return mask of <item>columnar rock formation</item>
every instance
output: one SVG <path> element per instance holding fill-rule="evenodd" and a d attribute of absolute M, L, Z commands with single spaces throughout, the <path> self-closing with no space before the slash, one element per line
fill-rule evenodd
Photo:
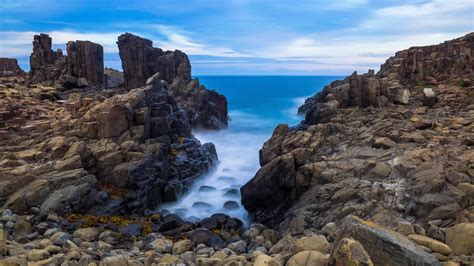
<path fill-rule="evenodd" d="M 104 60 L 103 49 L 101 45 L 93 43 L 89 41 L 72 41 L 67 44 L 67 56 L 63 56 L 62 51 L 59 49 L 56 51 L 51 50 L 52 44 L 52 39 L 46 34 L 34 35 L 33 47 L 33 51 L 30 57 L 30 77 L 32 83 L 45 82 L 50 85 L 54 85 L 61 86 L 65 88 L 84 87 L 90 86 L 97 87 L 103 87 L 104 83 Z"/>
<path fill-rule="evenodd" d="M 159 48 L 154 48 L 151 41 L 129 33 L 125 33 L 118 37 L 118 46 L 123 69 L 125 82 L 124 86 L 130 89 L 139 87 L 144 85 L 146 80 L 155 73 L 160 73 L 162 79 L 166 81 L 170 84 L 178 77 L 187 80 L 191 80 L 191 66 L 188 58 L 185 54 L 178 50 L 174 51 L 164 51 Z"/>
<path fill-rule="evenodd" d="M 0 58 L 0 77 L 8 77 L 22 75 L 23 73 L 22 69 L 20 68 L 16 59 L 12 58 Z"/>
<path fill-rule="evenodd" d="M 320 228 L 328 222 L 338 221 L 348 214 L 354 214 L 390 225 L 404 219 L 418 222 L 427 229 L 430 222 L 435 220 L 445 227 L 464 221 L 473 222 L 472 184 L 474 180 L 474 161 L 472 128 L 474 124 L 474 72 L 474 32 L 465 36 L 436 46 L 418 47 L 399 52 L 385 63 L 377 74 L 372 71 L 362 75 L 353 74 L 342 80 L 333 82 L 316 95 L 308 99 L 299 111 L 307 114 L 305 120 L 295 128 L 280 124 L 260 151 L 260 168 L 255 177 L 242 188 L 242 202 L 257 221 L 279 225 L 284 228 L 296 223 L 309 227 Z"/>
<path fill-rule="evenodd" d="M 225 97 L 200 85 L 198 79 L 191 79 L 191 66 L 187 55 L 178 50 L 174 51 L 164 51 L 159 48 L 154 48 L 151 41 L 129 33 L 125 33 L 118 37 L 118 45 L 124 73 L 124 84 L 128 89 L 143 85 L 147 78 L 156 73 L 160 73 L 162 79 L 170 84 L 170 94 L 187 110 L 191 123 L 193 127 L 209 129 L 219 129 L 227 126 L 227 101 Z"/>
<path fill-rule="evenodd" d="M 33 83 L 34 82 L 53 81 L 58 79 L 62 72 L 65 63 L 62 51 L 59 48 L 56 52 L 52 50 L 52 39 L 46 34 L 41 33 L 40 35 L 35 35 L 33 43 L 33 51 L 30 57 L 30 77 Z"/>
<path fill-rule="evenodd" d="M 70 41 L 67 45 L 67 74 L 78 79 L 85 78 L 88 84 L 101 87 L 104 83 L 104 59 L 103 48 L 101 45 L 88 41 Z"/>

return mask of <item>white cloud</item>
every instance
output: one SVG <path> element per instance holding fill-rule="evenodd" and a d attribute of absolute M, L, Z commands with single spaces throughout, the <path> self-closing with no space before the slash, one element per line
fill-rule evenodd
<path fill-rule="evenodd" d="M 214 46 L 193 41 L 178 29 L 163 25 L 156 25 L 152 27 L 161 35 L 165 37 L 162 39 L 151 38 L 154 42 L 154 46 L 159 47 L 165 50 L 173 50 L 178 49 L 190 55 L 204 55 L 224 57 L 246 57 L 247 55 L 228 48 Z M 46 32 L 52 39 L 53 45 L 62 45 L 72 40 L 88 40 L 100 44 L 104 47 L 104 52 L 111 53 L 115 53 L 119 51 L 116 42 L 118 36 L 123 32 L 106 32 L 102 33 L 96 32 L 91 32 L 87 33 L 67 30 L 57 31 Z M 26 32 L 0 31 L 0 34 L 3 38 L 0 44 L 0 56 L 14 57 L 19 56 L 31 54 L 33 36 L 39 32 L 25 31 Z M 141 36 L 145 36 L 138 33 L 133 33 Z"/>
<path fill-rule="evenodd" d="M 204 44 L 192 41 L 186 34 L 186 33 L 176 28 L 164 25 L 155 25 L 154 27 L 161 35 L 165 36 L 166 40 L 154 40 L 155 45 L 163 49 L 168 50 L 173 50 L 177 49 L 182 51 L 190 55 L 204 55 L 224 57 L 247 57 L 248 55 L 238 52 L 232 49 Z"/>
<path fill-rule="evenodd" d="M 403 32 L 414 32 L 419 33 L 449 31 L 453 29 L 463 29 L 466 31 L 474 29 L 474 2 L 471 0 L 432 0 L 416 4 L 406 4 L 382 8 L 374 11 L 372 15 L 357 28 L 360 30 L 379 30 Z"/>

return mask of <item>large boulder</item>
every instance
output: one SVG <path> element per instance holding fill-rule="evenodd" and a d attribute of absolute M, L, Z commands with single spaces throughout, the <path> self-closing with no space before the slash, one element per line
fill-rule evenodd
<path fill-rule="evenodd" d="M 405 236 L 371 222 L 362 220 L 354 216 L 347 216 L 344 221 L 341 230 L 334 243 L 334 247 L 345 244 L 340 242 L 345 238 L 352 238 L 361 243 L 374 265 L 441 265 L 436 257 L 428 253 L 423 249 L 416 245 Z M 337 249 L 332 252 L 336 252 Z"/>
<path fill-rule="evenodd" d="M 446 229 L 446 242 L 448 246 L 453 250 L 454 255 L 461 255 L 465 254 L 466 255 L 474 253 L 474 223 L 461 223 Z"/>

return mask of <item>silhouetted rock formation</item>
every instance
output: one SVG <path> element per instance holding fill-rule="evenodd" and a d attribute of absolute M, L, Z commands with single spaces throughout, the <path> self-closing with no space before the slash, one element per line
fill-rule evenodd
<path fill-rule="evenodd" d="M 32 82 L 54 81 L 58 79 L 64 69 L 65 59 L 61 50 L 54 51 L 50 48 L 52 48 L 52 39 L 46 34 L 41 33 L 40 35 L 35 35 L 33 43 L 33 51 L 30 57 L 30 77 Z"/>
<path fill-rule="evenodd" d="M 440 219 L 440 224 L 453 225 L 454 221 L 472 221 L 473 213 L 470 192 L 474 178 L 473 164 L 474 160 L 472 127 L 474 122 L 474 89 L 472 81 L 474 76 L 474 32 L 465 36 L 439 45 L 413 48 L 400 52 L 386 62 L 377 74 L 372 71 L 362 75 L 353 74 L 342 80 L 335 81 L 305 102 L 300 111 L 306 114 L 305 120 L 298 126 L 279 125 L 260 151 L 260 168 L 255 177 L 241 188 L 243 204 L 256 221 L 278 225 L 282 228 L 301 223 L 302 227 L 320 228 L 328 222 L 337 222 L 348 214 L 354 214 L 392 226 L 398 220 L 407 219 L 428 227 L 427 222 Z"/>
<path fill-rule="evenodd" d="M 118 37 L 118 45 L 124 73 L 124 86 L 130 89 L 138 86 L 142 86 L 149 77 L 155 73 L 160 73 L 160 78 L 169 83 L 171 95 L 187 110 L 192 127 L 210 129 L 219 129 L 227 126 L 227 101 L 225 97 L 200 85 L 197 79 L 191 79 L 191 66 L 187 55 L 178 50 L 174 51 L 164 51 L 159 48 L 154 48 L 151 41 L 129 33 L 125 33 Z"/>
<path fill-rule="evenodd" d="M 17 60 L 13 58 L 0 58 L 0 77 L 7 77 L 16 76 L 24 74 L 23 70 L 19 67 Z"/>
<path fill-rule="evenodd" d="M 103 48 L 101 45 L 88 41 L 70 41 L 67 45 L 67 74 L 78 79 L 85 78 L 87 82 L 87 85 L 102 87 L 104 83 L 104 59 Z"/>

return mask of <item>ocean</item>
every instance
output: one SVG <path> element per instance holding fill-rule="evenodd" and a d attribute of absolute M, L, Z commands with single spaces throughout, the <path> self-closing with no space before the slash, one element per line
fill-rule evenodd
<path fill-rule="evenodd" d="M 177 202 L 160 206 L 161 210 L 165 210 L 178 215 L 185 219 L 196 221 L 216 213 L 223 213 L 241 219 L 244 223 L 248 222 L 248 214 L 241 205 L 239 189 L 255 175 L 259 168 L 259 151 L 266 140 L 270 138 L 274 129 L 278 124 L 285 123 L 296 126 L 304 117 L 297 115 L 297 110 L 306 98 L 321 90 L 326 85 L 333 81 L 343 77 L 335 76 L 198 76 L 199 80 L 206 88 L 215 90 L 227 97 L 230 121 L 227 129 L 215 132 L 192 132 L 202 143 L 211 142 L 215 144 L 220 163 L 215 170 L 196 181 L 188 192 Z"/>

